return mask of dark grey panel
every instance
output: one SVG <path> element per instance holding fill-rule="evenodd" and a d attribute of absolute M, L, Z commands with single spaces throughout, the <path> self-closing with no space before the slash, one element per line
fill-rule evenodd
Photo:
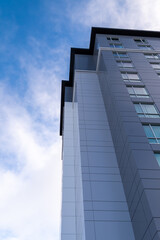
<path fill-rule="evenodd" d="M 95 70 L 96 66 L 96 60 L 94 56 L 90 55 L 82 55 L 76 54 L 75 57 L 75 69 L 78 70 Z"/>

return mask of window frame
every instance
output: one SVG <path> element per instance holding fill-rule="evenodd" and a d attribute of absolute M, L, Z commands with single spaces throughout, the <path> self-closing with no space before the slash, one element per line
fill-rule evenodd
<path fill-rule="evenodd" d="M 110 43 L 110 45 L 109 43 L 110 47 L 118 49 L 123 49 L 125 47 L 120 43 Z M 117 47 L 117 46 L 121 46 L 122 47 Z M 112 45 L 112 46 L 111 47 L 111 45 Z"/>
<path fill-rule="evenodd" d="M 116 42 L 120 41 L 118 37 L 107 37 L 107 40 L 110 41 Z"/>
<path fill-rule="evenodd" d="M 160 78 L 160 72 L 157 72 L 158 77 Z"/>
<path fill-rule="evenodd" d="M 160 59 L 160 56 L 158 54 L 154 53 L 144 53 L 144 56 L 148 59 L 156 59 L 154 60 L 158 59 L 156 60 Z M 150 56 L 152 57 L 147 57 L 147 55 Z"/>
<path fill-rule="evenodd" d="M 148 137 L 146 133 L 145 128 L 144 129 L 147 139 L 148 138 L 149 143 L 154 144 L 160 144 L 160 137 L 157 137 L 153 129 L 153 126 L 158 126 L 160 129 L 160 125 L 148 124 L 143 124 L 143 127 L 148 126 L 149 126 L 152 133 L 154 137 Z M 153 140 L 155 140 L 155 142 L 153 142 L 149 141 L 150 139 Z"/>
<path fill-rule="evenodd" d="M 133 62 L 129 60 L 128 61 L 126 60 L 127 61 L 123 60 L 118 60 L 116 61 L 118 66 L 118 67 L 125 68 L 130 68 L 128 69 L 133 68 L 134 68 Z M 125 66 L 125 63 L 130 63 L 132 66 L 129 67 Z M 121 63 L 121 65 L 118 65 L 118 63 Z"/>
<path fill-rule="evenodd" d="M 135 109 L 139 117 L 150 118 L 160 118 L 160 115 L 158 110 L 154 104 L 150 103 L 143 103 L 141 102 L 137 103 L 138 102 L 134 103 Z M 156 113 L 145 112 L 144 107 L 146 104 L 146 108 L 147 110 L 147 106 L 153 106 Z M 136 104 L 137 105 L 140 107 L 141 111 L 142 112 L 138 112 L 136 108 Z"/>
<path fill-rule="evenodd" d="M 154 152 L 154 155 L 156 159 L 159 166 L 160 166 L 160 160 L 155 156 L 158 155 L 159 157 L 160 158 L 160 153 L 160 152 Z"/>
<path fill-rule="evenodd" d="M 125 52 L 116 51 L 114 51 L 112 52 L 114 57 L 120 59 L 124 58 L 127 59 L 129 58 L 129 55 L 128 57 L 127 52 L 123 51 Z M 119 55 L 123 53 L 124 55 L 125 53 L 125 57 L 123 54 L 123 56 Z"/>
<path fill-rule="evenodd" d="M 153 50 L 152 46 L 150 45 L 136 45 L 140 48 L 138 49 L 145 50 Z"/>
<path fill-rule="evenodd" d="M 148 43 L 146 39 L 141 38 L 137 38 L 133 40 L 138 44 L 139 43 L 147 44 Z"/>
<path fill-rule="evenodd" d="M 136 97 L 141 98 L 149 98 L 150 97 L 148 92 L 147 91 L 145 87 L 137 86 L 126 86 L 127 88 L 127 90 L 130 88 L 133 90 L 134 94 L 130 94 L 129 91 L 128 92 L 130 96 L 130 97 L 134 97 L 138 98 Z M 144 89 L 146 93 L 147 94 L 137 94 L 135 90 L 136 89 Z"/>
<path fill-rule="evenodd" d="M 151 65 L 154 70 L 160 70 L 160 62 L 150 62 Z M 155 65 L 159 66 L 159 68 L 154 68 L 154 64 Z"/>
<path fill-rule="evenodd" d="M 133 72 L 121 71 L 121 75 L 125 83 L 126 82 L 140 82 L 141 80 L 139 74 L 137 72 Z M 136 78 L 130 78 L 130 74 L 134 75 L 134 74 L 138 76 L 137 80 Z M 122 74 L 126 75 L 127 77 L 128 78 L 124 78 Z"/>

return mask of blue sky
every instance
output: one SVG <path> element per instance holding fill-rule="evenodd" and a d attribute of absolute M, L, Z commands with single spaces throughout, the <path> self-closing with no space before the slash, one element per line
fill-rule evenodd
<path fill-rule="evenodd" d="M 90 0 L 86 1 L 82 0 L 61 0 L 57 1 L 51 0 L 1 0 L 0 6 L 0 124 L 0 240 L 26 240 L 30 239 L 39 240 L 59 240 L 61 195 L 61 177 L 62 173 L 61 158 L 61 138 L 59 134 L 60 92 L 61 79 L 68 79 L 70 47 L 88 47 L 89 45 L 91 26 L 128 28 L 156 30 L 160 30 L 159 15 L 160 9 L 159 0 L 136 0 L 132 1 L 126 0 L 122 1 L 114 0 Z"/>

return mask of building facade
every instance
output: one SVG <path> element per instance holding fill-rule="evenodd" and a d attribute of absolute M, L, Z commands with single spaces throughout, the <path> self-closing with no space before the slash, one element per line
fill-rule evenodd
<path fill-rule="evenodd" d="M 61 240 L 160 240 L 160 234 L 160 32 L 99 28 L 92 28 L 90 45 L 89 49 L 71 49 L 71 56 L 69 81 L 62 81 L 61 110 L 61 119 L 60 132 L 63 142 L 62 150 L 63 168 L 62 213 Z"/>

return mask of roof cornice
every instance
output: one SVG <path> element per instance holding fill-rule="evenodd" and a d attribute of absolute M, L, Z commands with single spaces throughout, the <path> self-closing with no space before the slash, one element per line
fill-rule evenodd
<path fill-rule="evenodd" d="M 71 48 L 70 57 L 70 64 L 69 81 L 64 80 L 62 81 L 61 90 L 61 101 L 60 120 L 60 135 L 62 135 L 63 121 L 63 111 L 65 96 L 65 87 L 72 87 L 73 85 L 74 70 L 75 58 L 75 54 L 90 55 L 92 55 L 94 50 L 95 40 L 96 33 L 97 34 L 101 34 L 120 35 L 132 36 L 149 37 L 155 37 L 160 38 L 160 32 L 156 31 L 137 30 L 127 29 L 106 28 L 93 27 L 92 26 L 91 33 L 90 44 L 89 49 L 77 48 Z"/>

